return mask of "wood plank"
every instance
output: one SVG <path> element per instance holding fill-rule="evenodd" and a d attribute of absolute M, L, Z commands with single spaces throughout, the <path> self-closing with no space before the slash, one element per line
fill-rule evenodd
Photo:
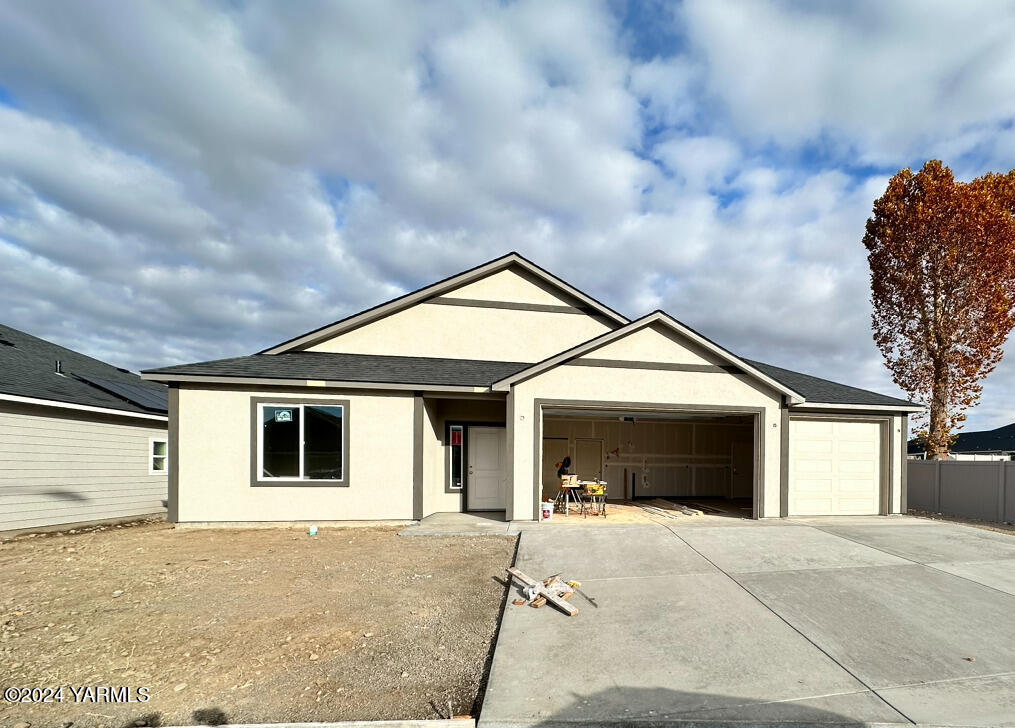
<path fill-rule="evenodd" d="M 577 616 L 578 610 L 566 601 L 561 598 L 554 592 L 546 588 L 542 581 L 536 581 L 519 570 L 513 567 L 509 567 L 505 570 L 514 578 L 517 579 L 526 586 L 536 588 L 539 594 L 556 607 L 569 616 Z"/>

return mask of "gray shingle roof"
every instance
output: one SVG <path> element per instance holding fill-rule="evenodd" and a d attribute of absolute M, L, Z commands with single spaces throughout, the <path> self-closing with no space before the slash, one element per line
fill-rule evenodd
<path fill-rule="evenodd" d="M 385 384 L 484 387 L 533 365 L 529 363 L 421 357 L 392 356 L 299 351 L 272 355 L 262 354 L 146 370 L 145 374 L 177 374 L 184 375 L 342 381 Z M 803 395 L 808 401 L 835 404 L 872 405 L 912 405 L 906 401 L 755 361 L 744 360 L 764 373 Z"/>
<path fill-rule="evenodd" d="M 262 354 L 147 370 L 145 374 L 167 374 L 341 381 L 386 384 L 483 387 L 532 364 L 527 363 L 439 358 L 296 351 L 273 355 Z"/>
<path fill-rule="evenodd" d="M 0 393 L 81 405 L 121 410 L 134 413 L 165 414 L 168 410 L 168 392 L 165 386 L 143 380 L 137 375 L 10 327 L 0 324 Z M 62 362 L 63 376 L 55 373 L 55 363 L 58 359 Z M 135 390 L 139 387 L 143 388 L 143 395 Z"/>
<path fill-rule="evenodd" d="M 838 383 L 756 361 L 744 359 L 747 363 L 802 395 L 810 402 L 819 403 L 859 405 L 916 406 L 912 402 Z"/>

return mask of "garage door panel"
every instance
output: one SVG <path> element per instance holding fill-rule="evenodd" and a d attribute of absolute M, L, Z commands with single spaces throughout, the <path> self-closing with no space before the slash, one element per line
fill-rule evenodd
<path fill-rule="evenodd" d="M 797 461 L 796 466 L 797 472 L 802 474 L 807 473 L 832 473 L 832 463 L 828 460 L 815 460 L 802 458 Z"/>
<path fill-rule="evenodd" d="M 843 476 L 847 476 L 858 475 L 867 476 L 868 480 L 876 474 L 878 470 L 877 465 L 872 459 L 864 460 L 856 460 L 840 459 L 838 465 L 838 472 Z"/>
<path fill-rule="evenodd" d="M 876 514 L 880 511 L 881 449 L 881 425 L 875 422 L 790 419 L 789 515 L 861 515 Z"/>
<path fill-rule="evenodd" d="M 832 443 L 828 440 L 821 440 L 803 439 L 797 443 L 797 451 L 802 455 L 807 454 L 824 455 L 828 455 L 832 453 Z"/>
<path fill-rule="evenodd" d="M 833 506 L 831 498 L 811 498 L 801 497 L 798 501 L 797 505 L 799 512 L 794 515 L 819 515 L 827 513 Z"/>
<path fill-rule="evenodd" d="M 815 420 L 810 422 L 810 425 L 807 430 L 807 434 L 814 436 L 823 436 L 832 434 L 834 426 L 834 423 L 830 421 L 819 421 Z"/>
<path fill-rule="evenodd" d="M 841 455 L 851 455 L 865 457 L 871 457 L 877 450 L 877 443 L 869 440 L 860 440 L 840 439 L 838 448 Z"/>
<path fill-rule="evenodd" d="M 866 497 L 871 497 L 871 480 L 869 477 L 860 479 L 840 478 L 838 482 L 838 488 L 841 493 L 853 496 L 857 494 L 862 494 Z"/>

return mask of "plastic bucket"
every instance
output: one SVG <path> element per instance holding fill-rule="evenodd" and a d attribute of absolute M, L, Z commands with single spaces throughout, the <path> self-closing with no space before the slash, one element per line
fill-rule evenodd
<path fill-rule="evenodd" d="M 552 520 L 553 516 L 554 504 L 552 501 L 548 501 L 541 504 L 541 510 L 542 520 Z"/>

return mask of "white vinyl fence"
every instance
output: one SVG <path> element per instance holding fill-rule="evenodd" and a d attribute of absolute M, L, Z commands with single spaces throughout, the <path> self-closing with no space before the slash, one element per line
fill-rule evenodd
<path fill-rule="evenodd" d="M 1015 460 L 990 462 L 974 461 L 908 461 L 908 507 L 947 515 L 999 522 L 1015 522 Z"/>

